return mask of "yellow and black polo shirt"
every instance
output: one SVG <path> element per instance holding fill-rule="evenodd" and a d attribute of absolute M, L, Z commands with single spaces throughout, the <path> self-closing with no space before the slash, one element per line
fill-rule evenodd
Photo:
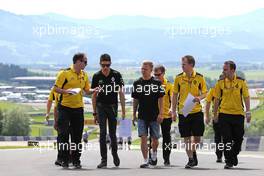
<path fill-rule="evenodd" d="M 48 101 L 55 101 L 54 107 L 57 107 L 58 102 L 59 94 L 54 91 L 54 89 L 52 89 L 49 95 Z"/>
<path fill-rule="evenodd" d="M 213 87 L 212 89 L 211 87 L 208 93 L 205 100 L 209 103 L 213 102 L 215 97 L 214 98 L 215 92 L 215 88 Z"/>
<path fill-rule="evenodd" d="M 77 88 L 81 88 L 79 89 L 84 90 L 88 91 L 90 89 L 90 85 L 87 73 L 82 70 L 80 73 L 81 74 L 77 74 L 72 65 L 71 67 L 62 71 L 60 71 L 55 82 L 55 86 L 59 88 L 67 90 L 68 89 Z M 84 107 L 83 98 L 83 91 L 80 91 L 79 93 L 75 95 L 67 94 L 61 94 L 59 99 L 59 103 L 63 106 L 65 106 L 71 108 L 77 108 Z"/>
<path fill-rule="evenodd" d="M 171 99 L 173 92 L 173 84 L 166 79 L 164 79 L 164 81 L 162 85 L 165 91 L 165 95 L 163 97 L 163 118 L 171 118 L 171 115 L 170 117 L 169 112 L 171 104 Z"/>
<path fill-rule="evenodd" d="M 184 72 L 177 75 L 174 81 L 174 93 L 179 93 L 178 98 L 178 113 L 181 114 L 182 114 L 182 110 L 184 106 L 185 101 L 189 93 L 196 97 L 197 96 L 201 96 L 199 95 L 207 93 L 206 82 L 204 78 L 203 75 L 195 71 L 194 70 L 190 78 Z M 200 103 L 197 103 L 193 109 L 190 113 L 191 114 L 199 112 L 202 110 L 202 107 Z"/>
<path fill-rule="evenodd" d="M 244 115 L 244 109 L 243 98 L 249 97 L 249 92 L 248 87 L 246 81 L 242 78 L 235 75 L 234 79 L 232 80 L 227 79 L 229 78 L 220 79 L 217 83 L 215 87 L 215 97 L 216 97 L 220 99 L 219 109 L 219 113 L 222 113 L 236 115 Z"/>

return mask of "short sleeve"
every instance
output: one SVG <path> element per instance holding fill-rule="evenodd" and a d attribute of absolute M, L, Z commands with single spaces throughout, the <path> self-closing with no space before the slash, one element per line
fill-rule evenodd
<path fill-rule="evenodd" d="M 213 89 L 210 89 L 210 90 L 206 97 L 206 101 L 209 103 L 212 102 L 214 96 L 213 93 L 214 95 Z"/>
<path fill-rule="evenodd" d="M 55 98 L 54 92 L 55 91 L 51 90 L 48 98 L 48 101 L 52 101 L 56 99 Z"/>
<path fill-rule="evenodd" d="M 173 90 L 174 93 L 179 93 L 180 89 L 179 91 L 179 79 L 177 76 L 174 81 Z"/>
<path fill-rule="evenodd" d="M 58 73 L 55 83 L 55 86 L 59 88 L 63 88 L 64 83 L 65 85 L 66 77 L 66 72 L 62 71 Z"/>
<path fill-rule="evenodd" d="M 137 85 L 134 81 L 131 95 L 132 98 L 137 99 L 139 98 L 139 95 L 136 89 L 137 89 Z"/>
<path fill-rule="evenodd" d="M 168 90 L 170 93 L 171 98 L 172 96 L 172 94 L 174 90 L 174 87 L 172 83 L 170 83 L 168 84 L 169 88 Z"/>
<path fill-rule="evenodd" d="M 203 76 L 201 84 L 201 90 L 202 94 L 208 93 L 207 92 L 207 88 L 205 79 Z"/>
<path fill-rule="evenodd" d="M 215 97 L 219 99 L 221 95 L 221 91 L 220 82 L 218 81 L 215 86 L 214 97 Z"/>
<path fill-rule="evenodd" d="M 89 79 L 87 74 L 85 72 L 85 84 L 84 89 L 85 91 L 89 91 L 90 87 L 90 84 Z"/>
<path fill-rule="evenodd" d="M 124 85 L 124 81 L 121 74 L 119 73 L 117 74 L 118 80 L 117 85 L 119 85 L 121 87 L 125 86 Z"/>
<path fill-rule="evenodd" d="M 159 89 L 157 90 L 159 90 L 158 93 L 158 98 L 160 98 L 164 96 L 165 95 L 165 91 L 160 81 L 158 84 Z"/>
<path fill-rule="evenodd" d="M 250 97 L 249 96 L 249 92 L 248 87 L 246 81 L 243 81 L 242 93 L 244 98 Z"/>
<path fill-rule="evenodd" d="M 91 87 L 93 89 L 97 87 L 98 87 L 98 79 L 96 74 L 94 74 L 92 78 L 92 82 Z"/>

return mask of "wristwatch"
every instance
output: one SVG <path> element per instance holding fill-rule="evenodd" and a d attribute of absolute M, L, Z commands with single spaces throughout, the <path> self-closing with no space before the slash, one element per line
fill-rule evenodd
<path fill-rule="evenodd" d="M 95 116 L 98 114 L 96 113 L 91 114 L 94 116 Z"/>

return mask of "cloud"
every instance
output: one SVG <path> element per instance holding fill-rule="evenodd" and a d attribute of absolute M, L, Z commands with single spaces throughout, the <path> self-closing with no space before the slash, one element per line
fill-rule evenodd
<path fill-rule="evenodd" d="M 152 0 L 98 0 L 94 1 L 82 0 L 26 0 L 0 0 L 1 9 L 20 14 L 41 14 L 50 12 L 78 18 L 92 19 L 93 18 L 102 18 L 115 15 L 130 15 L 128 16 L 140 15 L 157 17 L 170 18 L 181 16 L 197 16 L 217 18 L 236 15 L 249 12 L 260 8 L 264 8 L 264 0 L 198 0 L 159 0 L 154 1 Z"/>

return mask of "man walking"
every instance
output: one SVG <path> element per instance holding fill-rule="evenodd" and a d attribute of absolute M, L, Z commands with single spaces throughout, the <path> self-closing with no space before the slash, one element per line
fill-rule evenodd
<path fill-rule="evenodd" d="M 108 123 L 109 134 L 111 143 L 111 147 L 113 159 L 115 166 L 120 166 L 120 160 L 117 151 L 118 150 L 116 133 L 118 110 L 118 96 L 119 94 L 122 110 L 122 118 L 125 119 L 125 100 L 123 90 L 124 83 L 121 74 L 117 71 L 110 68 L 111 64 L 111 57 L 107 54 L 102 54 L 100 60 L 101 70 L 94 74 L 92 80 L 92 88 L 99 87 L 99 91 L 93 94 L 92 100 L 93 108 L 93 114 L 95 123 L 99 123 L 100 131 L 100 143 L 101 163 L 96 168 L 105 168 L 107 165 L 107 146 L 106 142 L 107 128 Z"/>
<path fill-rule="evenodd" d="M 60 72 L 57 77 L 55 82 L 54 89 L 60 96 L 58 104 L 58 133 L 59 151 L 62 158 L 62 168 L 69 168 L 69 151 L 71 148 L 72 154 L 72 161 L 75 168 L 81 168 L 81 163 L 80 159 L 81 155 L 81 148 L 82 150 L 81 142 L 84 123 L 84 115 L 83 106 L 84 108 L 83 99 L 83 92 L 84 90 L 87 94 L 91 94 L 93 90 L 90 90 L 90 86 L 87 73 L 83 70 L 87 64 L 87 56 L 83 53 L 78 53 L 73 56 L 73 64 L 71 67 Z M 69 134 L 71 134 L 71 146 L 69 143 Z"/>
<path fill-rule="evenodd" d="M 207 92 L 206 83 L 204 77 L 199 73 L 194 70 L 195 60 L 193 56 L 187 55 L 182 58 L 182 66 L 183 72 L 176 76 L 174 83 L 174 91 L 172 101 L 172 105 L 171 109 L 172 113 L 172 118 L 176 118 L 176 108 L 178 108 L 179 123 L 178 123 L 180 134 L 184 139 L 186 150 L 189 160 L 185 167 L 186 168 L 191 168 L 198 165 L 198 161 L 196 152 L 196 148 L 200 143 L 201 138 L 204 132 L 204 119 L 203 115 L 202 108 L 200 101 L 205 98 Z M 186 118 L 183 114 L 183 109 L 186 98 L 190 94 L 195 97 L 192 101 L 196 103 L 194 107 Z"/>
<path fill-rule="evenodd" d="M 133 124 L 137 120 L 137 116 L 136 114 L 138 110 L 138 136 L 141 138 L 141 149 L 144 161 L 140 166 L 140 168 L 145 168 L 149 167 L 149 164 L 153 165 L 157 165 L 157 149 L 159 144 L 158 140 L 160 136 L 160 128 L 159 124 L 163 121 L 163 102 L 164 90 L 160 81 L 154 78 L 151 74 L 153 70 L 153 63 L 150 61 L 143 61 L 141 68 L 142 77 L 135 81 L 133 85 L 132 97 L 133 99 Z M 147 141 L 149 132 L 150 132 L 151 142 L 152 140 L 151 147 L 152 147 L 150 164 L 148 157 L 148 148 Z"/>
<path fill-rule="evenodd" d="M 170 135 L 172 121 L 175 120 L 175 119 L 172 120 L 171 113 L 170 115 L 169 110 L 171 106 L 171 100 L 173 92 L 173 84 L 166 79 L 165 76 L 165 67 L 161 65 L 157 65 L 154 69 L 154 75 L 156 78 L 156 79 L 160 80 L 165 91 L 165 94 L 163 98 L 163 122 L 161 123 L 162 139 L 163 137 L 162 144 L 163 154 L 164 164 L 165 166 L 169 166 L 170 164 L 170 155 L 172 146 L 171 141 L 171 133 Z"/>
<path fill-rule="evenodd" d="M 250 100 L 249 93 L 246 81 L 242 78 L 236 75 L 236 64 L 232 61 L 225 61 L 223 68 L 223 72 L 224 78 L 220 79 L 217 83 L 215 87 L 215 99 L 214 116 L 214 120 L 219 123 L 221 128 L 221 132 L 223 136 L 224 149 L 225 163 L 226 161 L 225 169 L 229 169 L 233 167 L 238 165 L 238 159 L 237 157 L 241 149 L 244 133 L 244 122 L 245 116 L 248 123 L 251 121 L 250 104 Z M 244 111 L 244 102 L 246 109 L 246 114 Z"/>

